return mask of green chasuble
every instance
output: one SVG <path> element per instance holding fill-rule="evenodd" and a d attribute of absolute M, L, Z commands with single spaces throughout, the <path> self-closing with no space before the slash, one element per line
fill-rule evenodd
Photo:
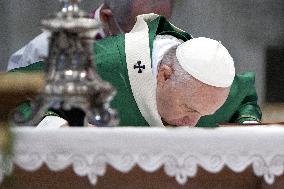
<path fill-rule="evenodd" d="M 117 35 L 119 36 L 109 37 L 96 42 L 94 47 L 96 69 L 99 75 L 105 80 L 110 82 L 117 89 L 117 94 L 110 105 L 118 111 L 121 126 L 148 126 L 148 124 L 143 117 L 138 108 L 132 93 L 128 74 L 125 51 L 125 35 Z M 261 117 L 261 112 L 259 107 L 257 104 L 257 96 L 254 84 L 254 73 L 245 73 L 240 75 L 236 75 L 228 98 L 225 103 L 215 114 L 202 117 L 196 126 L 201 127 L 216 127 L 218 123 L 232 122 L 241 123 L 244 121 L 260 121 Z M 156 35 L 171 35 L 184 41 L 192 39 L 190 35 L 174 27 L 163 17 L 160 16 L 154 20 L 147 23 L 149 28 L 149 38 L 150 49 L 152 49 L 154 39 Z M 26 67 L 17 69 L 13 71 L 36 71 L 43 70 L 44 62 L 39 62 Z"/>

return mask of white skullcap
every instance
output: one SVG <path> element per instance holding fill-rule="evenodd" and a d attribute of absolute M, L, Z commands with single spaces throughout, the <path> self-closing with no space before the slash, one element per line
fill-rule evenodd
<path fill-rule="evenodd" d="M 226 48 L 220 42 L 204 37 L 195 38 L 185 42 L 183 44 L 179 45 L 176 52 L 176 56 L 182 68 L 195 78 L 204 83 L 212 86 L 219 87 L 227 87 L 231 86 L 235 76 L 235 69 L 233 59 Z"/>

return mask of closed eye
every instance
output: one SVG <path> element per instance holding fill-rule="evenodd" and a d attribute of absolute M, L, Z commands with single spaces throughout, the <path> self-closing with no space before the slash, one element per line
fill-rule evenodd
<path fill-rule="evenodd" d="M 201 114 L 199 112 L 191 108 L 186 104 L 183 105 L 183 106 L 187 112 L 196 113 Z"/>

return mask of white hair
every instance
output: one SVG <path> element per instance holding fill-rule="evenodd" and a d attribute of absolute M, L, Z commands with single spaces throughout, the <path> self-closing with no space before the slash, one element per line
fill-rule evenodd
<path fill-rule="evenodd" d="M 172 76 L 170 77 L 174 80 L 172 81 L 180 81 L 185 79 L 185 76 L 188 80 L 189 79 L 193 78 L 190 74 L 183 69 L 179 63 L 179 62 L 176 56 L 176 51 L 178 46 L 177 46 L 170 48 L 165 54 L 162 59 L 159 65 L 158 66 L 158 72 L 161 65 L 166 65 L 172 68 L 174 72 Z"/>

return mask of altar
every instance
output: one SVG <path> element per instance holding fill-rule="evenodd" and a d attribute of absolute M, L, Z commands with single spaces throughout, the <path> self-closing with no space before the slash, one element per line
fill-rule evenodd
<path fill-rule="evenodd" d="M 204 38 L 193 46 L 189 44 L 198 39 L 172 25 L 162 15 L 148 14 L 142 11 L 134 17 L 133 10 L 125 11 L 134 18 L 121 17 L 129 23 L 136 24 L 122 29 L 114 16 L 108 16 L 117 11 L 107 4 L 101 5 L 91 17 L 78 6 L 79 0 L 61 0 L 62 8 L 59 12 L 42 21 L 42 28 L 51 33 L 49 45 L 45 47 L 49 55 L 37 57 L 36 61 L 27 61 L 22 64 L 40 63 L 31 65 L 35 70 L 23 67 L 8 73 L 0 73 L 0 184 L 0 188 L 29 189 L 93 188 L 104 189 L 112 188 L 125 189 L 141 188 L 158 189 L 188 188 L 201 189 L 260 189 L 283 188 L 284 180 L 284 131 L 283 124 L 259 124 L 270 122 L 283 122 L 284 106 L 274 112 L 263 107 L 263 118 L 256 102 L 257 96 L 253 84 L 255 80 L 252 73 L 240 78 L 236 75 L 233 59 L 221 42 L 207 38 L 204 44 Z M 219 115 L 222 119 L 213 118 L 214 123 L 205 122 L 205 126 L 222 126 L 217 128 L 195 128 L 181 127 L 177 128 L 155 127 L 115 127 L 119 125 L 157 125 L 164 126 L 161 118 L 172 125 L 195 125 L 199 118 L 217 111 L 227 98 L 232 103 Z M 54 126 L 53 122 L 44 122 L 45 118 L 54 115 L 62 117 L 71 127 L 53 128 L 49 127 L 27 127 L 26 125 L 38 126 L 42 122 Z M 167 68 L 163 75 L 160 62 L 173 57 L 180 65 L 183 71 L 178 74 L 178 70 Z M 159 107 L 168 114 L 158 113 L 158 99 L 167 102 L 177 98 L 177 102 Z M 183 76 L 182 81 L 172 83 L 168 89 L 164 84 L 171 76 Z M 27 100 L 31 101 L 26 109 L 15 108 Z M 249 123 L 252 125 L 231 125 L 218 123 L 229 121 L 233 123 Z M 175 50 L 174 56 L 157 60 L 153 57 L 167 57 L 170 50 Z M 115 93 L 120 106 L 111 107 L 111 100 L 115 100 Z M 196 86 L 203 85 L 194 89 L 195 83 L 187 82 L 191 77 L 195 78 Z M 101 36 L 113 35 L 118 36 L 103 40 Z M 141 116 L 141 123 L 122 122 L 126 120 L 138 121 Z M 168 7 L 170 12 L 172 7 L 164 5 L 151 6 L 161 8 Z M 158 38 L 163 49 L 155 46 Z M 107 12 L 106 18 L 113 18 L 109 20 L 100 19 Z M 160 77 L 153 76 L 153 72 L 161 73 Z M 73 109 L 81 114 L 70 114 Z M 181 112 L 173 106 L 183 107 Z M 233 80 L 242 82 L 233 85 Z M 159 86 L 166 89 L 158 92 Z M 248 110 L 238 115 L 239 110 Z M 173 123 L 166 120 L 180 120 Z M 211 61 L 203 61 L 205 56 Z M 171 46 L 166 47 L 169 39 Z M 119 9 L 128 7 L 119 5 Z M 111 50 L 111 46 L 118 47 Z M 44 58 L 43 63 L 38 61 Z M 208 104 L 215 101 L 219 103 Z M 80 125 L 85 127 L 72 127 Z M 193 56 L 187 56 L 192 52 Z M 239 120 L 230 119 L 235 117 Z"/>
<path fill-rule="evenodd" d="M 13 156 L 10 162 L 4 170 L 2 166 L 0 177 L 1 183 L 0 188 L 107 188 L 241 188 L 282 188 L 284 180 L 283 174 L 284 168 L 284 129 L 278 125 L 269 126 L 235 127 L 225 127 L 213 129 L 187 128 L 170 129 L 160 128 L 73 128 L 51 129 L 19 128 L 13 128 L 14 140 Z"/>

